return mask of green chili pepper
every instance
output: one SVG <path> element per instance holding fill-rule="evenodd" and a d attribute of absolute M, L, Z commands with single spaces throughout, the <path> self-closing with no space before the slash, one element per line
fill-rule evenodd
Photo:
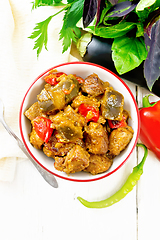
<path fill-rule="evenodd" d="M 137 144 L 137 146 L 140 146 L 144 148 L 144 155 L 142 161 L 135 167 L 134 167 L 132 172 L 129 176 L 125 183 L 121 188 L 121 189 L 116 192 L 115 194 L 108 198 L 104 200 L 95 202 L 90 202 L 80 197 L 77 197 L 78 200 L 85 206 L 89 208 L 103 208 L 108 207 L 118 202 L 126 196 L 134 187 L 137 183 L 143 173 L 143 166 L 148 154 L 148 150 L 145 145 L 141 144 Z"/>

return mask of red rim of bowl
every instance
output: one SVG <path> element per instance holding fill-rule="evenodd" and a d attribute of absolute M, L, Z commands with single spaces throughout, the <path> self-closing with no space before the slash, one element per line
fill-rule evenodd
<path fill-rule="evenodd" d="M 38 76 L 30 86 L 27 91 L 23 99 L 20 107 L 19 120 L 20 133 L 24 144 L 27 150 L 34 160 L 43 168 L 55 176 L 63 179 L 78 182 L 87 182 L 96 181 L 104 178 L 112 174 L 122 167 L 127 160 L 130 156 L 136 146 L 138 139 L 140 129 L 140 125 L 139 112 L 137 104 L 135 99 L 130 89 L 127 85 L 121 78 L 111 71 L 104 67 L 97 64 L 92 63 L 88 62 L 80 62 L 77 61 L 73 62 L 63 63 L 50 68 Z M 22 121 L 23 111 L 22 113 L 23 105 L 24 103 L 27 95 L 30 90 L 35 83 L 36 82 L 44 75 L 49 71 L 54 68 L 55 69 L 62 66 L 68 65 L 72 65 L 75 64 L 85 64 L 94 66 L 102 69 L 110 73 L 116 77 L 125 87 L 128 91 L 131 96 L 135 106 L 137 114 L 138 120 L 138 124 L 137 133 L 134 144 L 130 152 L 123 162 L 116 168 L 113 171 L 109 172 L 105 172 L 107 173 L 102 176 L 99 176 L 99 178 L 97 174 L 97 178 L 91 179 L 78 179 L 66 177 L 59 175 L 49 170 L 38 161 L 29 149 L 24 137 L 22 127 Z"/>

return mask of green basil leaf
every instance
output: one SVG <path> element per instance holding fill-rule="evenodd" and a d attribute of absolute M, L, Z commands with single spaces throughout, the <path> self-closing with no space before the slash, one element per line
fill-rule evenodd
<path fill-rule="evenodd" d="M 115 38 L 120 37 L 124 35 L 131 30 L 136 26 L 136 23 L 128 22 L 123 21 L 118 24 L 111 26 L 108 27 L 104 26 L 98 26 L 95 30 L 95 34 L 101 37 L 106 38 Z"/>
<path fill-rule="evenodd" d="M 76 26 L 77 22 L 81 19 L 83 12 L 83 10 L 84 0 L 78 0 L 74 1 L 71 5 L 71 6 L 67 12 L 67 14 L 65 22 L 66 27 L 70 27 L 72 28 Z"/>
<path fill-rule="evenodd" d="M 142 11 L 146 8 L 151 6 L 152 5 L 157 1 L 155 0 L 140 0 L 140 1 L 137 6 L 136 9 L 136 11 Z"/>
<path fill-rule="evenodd" d="M 114 41 L 112 45 L 112 58 L 114 62 L 115 66 L 116 69 L 119 74 L 123 74 L 139 66 L 142 62 L 142 61 L 146 59 L 148 53 L 145 46 L 144 40 L 142 37 L 138 38 L 131 38 L 123 36 L 124 37 L 114 39 Z"/>
<path fill-rule="evenodd" d="M 140 22 L 144 22 L 148 20 L 149 15 L 153 13 L 151 12 L 153 12 L 158 8 L 160 7 L 160 0 L 156 0 L 156 2 L 152 5 L 149 7 L 144 8 L 142 11 L 136 11 L 137 16 L 138 14 L 139 20 Z"/>
<path fill-rule="evenodd" d="M 140 22 L 137 23 L 137 28 L 136 37 L 141 37 L 142 36 L 143 38 L 144 34 L 144 25 Z"/>

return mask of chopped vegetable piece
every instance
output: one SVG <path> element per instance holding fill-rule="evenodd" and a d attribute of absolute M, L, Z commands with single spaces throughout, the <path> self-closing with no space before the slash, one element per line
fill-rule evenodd
<path fill-rule="evenodd" d="M 65 120 L 64 120 L 57 126 L 57 130 L 61 137 L 60 141 L 65 142 L 72 142 L 78 139 L 82 139 L 83 137 L 83 135 L 82 128 L 78 126 L 76 126 L 73 124 L 75 123 L 67 119 Z"/>
<path fill-rule="evenodd" d="M 51 128 L 51 124 L 52 122 L 51 120 L 44 117 L 36 117 L 32 122 L 33 127 L 37 134 L 43 141 L 47 143 L 49 140 L 53 132 L 53 128 Z"/>
<path fill-rule="evenodd" d="M 81 104 L 78 109 L 79 113 L 83 116 L 86 117 L 87 122 L 92 121 L 97 122 L 99 118 L 99 111 L 98 111 L 92 106 L 85 104 Z"/>
<path fill-rule="evenodd" d="M 127 124 L 125 120 L 125 118 L 123 115 L 123 119 L 120 121 L 112 120 L 108 120 L 109 127 L 115 129 L 113 128 L 126 127 L 127 125 Z"/>
<path fill-rule="evenodd" d="M 61 72 L 54 72 L 52 71 L 48 73 L 50 74 L 46 76 L 45 75 L 44 79 L 46 82 L 52 85 L 54 85 L 58 84 L 59 81 L 56 80 L 61 76 L 65 74 L 66 75 L 65 73 Z"/>
<path fill-rule="evenodd" d="M 25 116 L 31 121 L 37 117 L 40 116 L 46 117 L 46 113 L 45 115 L 41 110 L 38 102 L 34 102 L 36 103 L 32 104 L 30 108 L 25 111 Z"/>
<path fill-rule="evenodd" d="M 52 92 L 60 90 L 64 92 L 65 94 L 65 100 L 67 104 L 69 102 L 78 95 L 79 91 L 79 83 L 75 76 L 71 75 L 73 74 L 68 74 L 70 75 L 65 76 L 65 78 L 60 81 L 57 85 L 52 87 L 52 91 L 54 91 Z"/>
<path fill-rule="evenodd" d="M 45 86 L 45 87 L 37 97 L 39 105 L 42 111 L 48 114 L 55 112 L 55 110 L 60 110 L 64 108 L 65 104 L 69 102 L 78 95 L 79 91 L 79 83 L 77 79 L 72 74 L 68 75 L 67 75 L 64 74 L 59 77 L 62 78 L 59 83 L 53 86 L 52 85 L 47 83 Z"/>
<path fill-rule="evenodd" d="M 106 90 L 104 96 L 102 98 L 101 102 L 101 106 L 102 116 L 107 119 L 112 120 L 117 120 L 121 122 L 123 114 L 122 116 L 124 102 L 124 98 L 123 95 L 116 91 L 112 89 L 108 89 L 110 90 Z"/>
<path fill-rule="evenodd" d="M 43 89 L 39 95 L 37 95 L 38 102 L 40 107 L 41 111 L 47 113 L 45 114 L 50 114 L 54 112 L 56 111 L 54 110 L 61 110 L 65 105 L 65 95 L 63 91 L 53 91 L 53 86 L 49 85 L 51 84 L 47 84 L 45 85 L 45 89 Z M 57 83 L 56 87 L 58 85 Z"/>
<path fill-rule="evenodd" d="M 160 161 L 160 101 L 158 101 L 154 103 L 150 103 L 148 98 L 149 98 L 150 95 L 143 97 L 143 108 L 141 108 L 139 112 L 140 114 L 140 123 L 141 121 L 140 130 L 140 139 L 146 146 L 149 149 L 155 154 L 159 161 Z"/>
<path fill-rule="evenodd" d="M 72 75 L 75 76 L 77 80 L 80 84 L 83 83 L 84 83 L 84 79 L 79 76 L 78 76 L 74 74 Z"/>

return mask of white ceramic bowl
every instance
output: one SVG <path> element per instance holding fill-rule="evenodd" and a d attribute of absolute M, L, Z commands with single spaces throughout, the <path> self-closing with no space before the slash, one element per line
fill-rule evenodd
<path fill-rule="evenodd" d="M 138 139 L 139 131 L 139 117 L 138 108 L 134 97 L 132 93 L 128 87 L 123 80 L 109 70 L 101 66 L 95 64 L 84 62 L 73 62 L 69 63 L 66 63 L 55 66 L 53 68 L 47 70 L 38 77 L 35 80 L 29 88 L 26 93 L 21 104 L 19 121 L 20 131 L 22 139 L 28 151 L 38 164 L 56 176 L 64 179 L 69 180 L 80 182 L 94 181 L 101 179 L 110 175 L 117 171 L 126 161 L 128 159 L 136 145 Z M 37 96 L 40 92 L 45 84 L 42 78 L 45 74 L 54 68 L 61 72 L 65 72 L 67 74 L 75 74 L 84 78 L 93 73 L 97 74 L 102 81 L 108 81 L 113 88 L 123 94 L 124 98 L 124 109 L 128 111 L 130 115 L 129 124 L 133 128 L 134 132 L 133 138 L 125 150 L 119 155 L 115 158 L 111 167 L 107 172 L 96 175 L 92 175 L 86 172 L 81 172 L 67 175 L 66 173 L 58 171 L 54 168 L 54 158 L 49 158 L 44 154 L 42 150 L 37 150 L 30 144 L 28 134 L 30 133 L 31 127 L 30 121 L 24 116 L 24 112 L 37 100 Z"/>

